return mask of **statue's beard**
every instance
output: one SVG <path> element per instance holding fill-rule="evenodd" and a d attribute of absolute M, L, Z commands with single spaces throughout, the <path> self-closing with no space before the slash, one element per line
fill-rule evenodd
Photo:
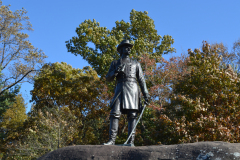
<path fill-rule="evenodd" d="M 125 54 L 126 55 L 130 55 L 130 51 L 125 51 L 124 55 Z"/>

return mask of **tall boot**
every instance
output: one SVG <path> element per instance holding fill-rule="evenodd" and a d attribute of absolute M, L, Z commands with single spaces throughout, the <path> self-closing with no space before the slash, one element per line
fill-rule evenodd
<path fill-rule="evenodd" d="M 133 130 L 133 131 L 132 135 L 127 143 L 131 145 L 132 146 L 134 146 L 135 133 L 136 129 L 134 131 L 133 129 L 136 124 L 137 120 L 138 119 L 132 118 L 131 117 L 128 121 L 128 136 L 131 134 L 132 130 Z"/>
<path fill-rule="evenodd" d="M 111 117 L 110 120 L 109 136 L 109 141 L 107 143 L 103 143 L 103 145 L 115 145 L 116 136 L 117 136 L 118 127 L 119 119 L 114 117 Z"/>

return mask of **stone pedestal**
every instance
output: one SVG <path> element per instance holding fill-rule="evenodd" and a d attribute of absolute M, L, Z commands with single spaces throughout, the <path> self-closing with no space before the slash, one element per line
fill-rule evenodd
<path fill-rule="evenodd" d="M 113 146 L 93 145 L 81 145 L 65 147 L 51 152 L 39 158 L 38 160 L 86 160 L 90 159 L 97 160 L 109 160 L 113 159 L 136 160 L 166 160 L 170 159 L 181 160 L 206 160 L 210 159 L 215 160 L 236 160 L 240 159 L 240 143 L 212 142 L 197 142 L 199 143 L 194 143 L 171 145 L 163 145 L 131 147 L 125 146 L 116 146 L 118 145 Z"/>

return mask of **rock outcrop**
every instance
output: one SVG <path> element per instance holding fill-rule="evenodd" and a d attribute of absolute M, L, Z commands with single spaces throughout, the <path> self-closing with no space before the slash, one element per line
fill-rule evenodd
<path fill-rule="evenodd" d="M 116 146 L 91 145 L 81 145 L 64 147 L 54 151 L 50 152 L 43 156 L 37 159 L 40 160 L 86 160 L 90 159 L 95 160 L 121 159 L 128 160 L 166 160 L 170 159 L 181 160 L 226 160 L 236 160 L 240 159 L 240 143 L 215 142 L 197 142 L 199 143 L 194 143 L 171 145 L 166 145 L 144 146 L 132 147 L 120 146 L 114 145 Z"/>

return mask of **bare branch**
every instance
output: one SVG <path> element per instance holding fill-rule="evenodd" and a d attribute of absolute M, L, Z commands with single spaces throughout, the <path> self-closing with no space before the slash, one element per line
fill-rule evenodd
<path fill-rule="evenodd" d="M 13 75 L 12 77 L 6 78 L 4 81 L 4 85 L 8 80 L 13 79 L 14 79 Z"/>
<path fill-rule="evenodd" d="M 3 52 L 2 56 L 1 67 L 3 65 L 4 57 L 6 44 L 4 42 Z"/>
<path fill-rule="evenodd" d="M 12 55 L 10 59 L 3 68 L 2 70 L 6 68 L 9 63 L 14 59 L 15 55 L 17 55 L 17 52 L 18 54 L 20 50 L 20 46 L 17 51 L 13 54 Z"/>
<path fill-rule="evenodd" d="M 38 70 L 31 70 L 27 72 L 22 78 L 11 85 L 6 88 L 2 91 L 1 90 L 0 95 L 4 93 L 4 91 L 8 90 L 9 89 L 18 83 L 26 77 L 30 72 L 35 71 L 40 71 Z"/>

